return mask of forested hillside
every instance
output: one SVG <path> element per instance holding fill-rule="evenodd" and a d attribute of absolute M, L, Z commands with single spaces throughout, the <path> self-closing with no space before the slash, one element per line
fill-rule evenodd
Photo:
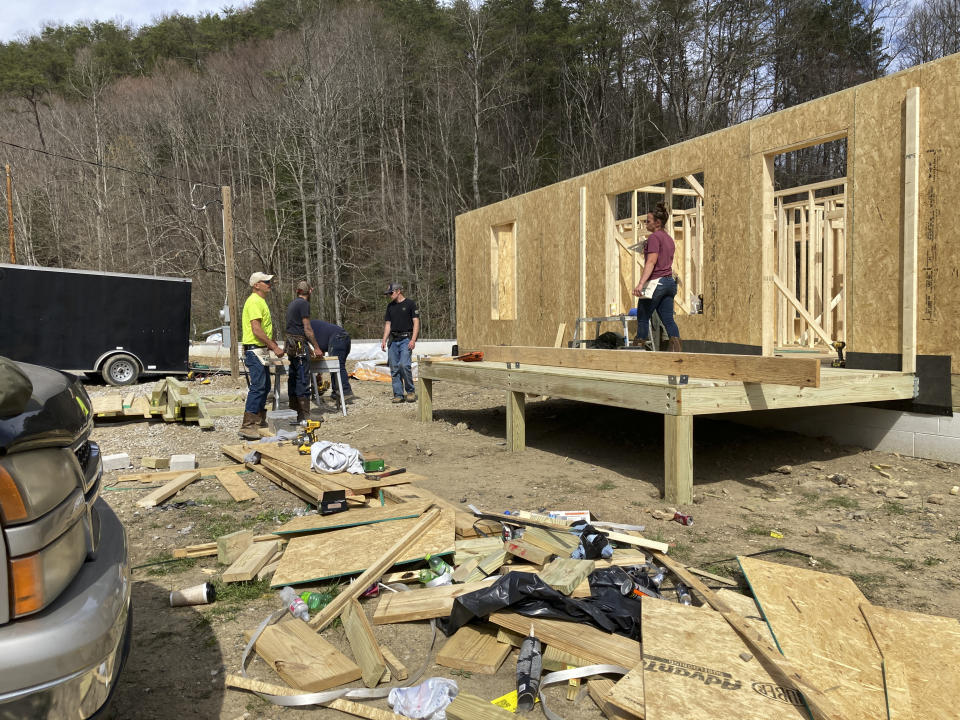
<path fill-rule="evenodd" d="M 463 211 L 878 77 L 891 70 L 959 50 L 957 0 L 923 0 L 910 8 L 845 0 L 501 0 L 440 5 L 429 0 L 260 0 L 247 8 L 199 17 L 172 16 L 138 30 L 109 22 L 45 28 L 38 36 L 0 45 L 0 149 L 12 169 L 17 262 L 194 278 L 194 321 L 198 329 L 213 327 L 225 296 L 219 185 L 233 186 L 237 268 L 242 300 L 250 271 L 264 269 L 279 275 L 272 303 L 280 309 L 296 281 L 307 276 L 316 286 L 315 313 L 345 325 L 356 337 L 379 335 L 385 282 L 400 279 L 421 305 L 426 336 L 449 337 L 455 333 L 454 217 Z"/>

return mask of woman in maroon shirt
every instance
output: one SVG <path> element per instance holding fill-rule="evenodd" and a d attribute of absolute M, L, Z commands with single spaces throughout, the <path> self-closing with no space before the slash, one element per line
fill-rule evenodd
<path fill-rule="evenodd" d="M 668 220 L 668 216 L 664 203 L 658 203 L 653 211 L 647 213 L 645 224 L 650 234 L 646 239 L 644 252 L 645 260 L 642 276 L 633 293 L 638 298 L 637 313 L 638 326 L 635 341 L 648 349 L 653 349 L 648 340 L 649 321 L 655 310 L 669 336 L 668 351 L 681 352 L 681 342 L 678 329 L 674 317 L 674 300 L 677 290 L 676 282 L 673 276 L 672 263 L 675 250 L 674 240 L 663 229 Z"/>

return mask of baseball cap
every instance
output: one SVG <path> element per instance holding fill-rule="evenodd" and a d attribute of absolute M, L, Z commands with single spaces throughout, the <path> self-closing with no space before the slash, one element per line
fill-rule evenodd
<path fill-rule="evenodd" d="M 272 275 L 261 272 L 254 272 L 250 277 L 249 281 L 249 285 L 252 287 L 259 282 L 271 283 L 274 276 Z"/>
<path fill-rule="evenodd" d="M 395 292 L 402 290 L 402 285 L 398 283 L 390 283 L 383 295 L 390 295 Z"/>
<path fill-rule="evenodd" d="M 310 292 L 311 288 L 310 284 L 306 281 L 300 281 L 296 288 L 296 292 L 301 293 L 306 293 Z"/>

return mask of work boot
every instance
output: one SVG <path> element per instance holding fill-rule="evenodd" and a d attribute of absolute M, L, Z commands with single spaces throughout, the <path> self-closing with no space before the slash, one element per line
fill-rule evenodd
<path fill-rule="evenodd" d="M 258 427 L 264 428 L 268 427 L 268 423 L 266 419 L 267 411 L 265 407 L 257 414 L 258 420 Z"/>
<path fill-rule="evenodd" d="M 409 402 L 416 402 L 417 400 L 417 396 L 415 392 L 411 392 L 406 394 L 406 401 Z"/>
<path fill-rule="evenodd" d="M 298 404 L 297 411 L 297 422 L 299 423 L 304 422 L 310 419 L 310 397 L 302 397 L 296 399 Z"/>
<path fill-rule="evenodd" d="M 671 336 L 669 337 L 667 351 L 670 352 L 682 352 L 682 345 L 680 337 Z"/>
<path fill-rule="evenodd" d="M 403 396 L 394 396 L 391 402 L 395 404 L 402 403 L 406 400 Z"/>
<path fill-rule="evenodd" d="M 260 440 L 259 425 L 260 419 L 258 414 L 248 412 L 244 412 L 242 424 L 239 430 L 239 434 L 241 438 L 249 440 Z"/>

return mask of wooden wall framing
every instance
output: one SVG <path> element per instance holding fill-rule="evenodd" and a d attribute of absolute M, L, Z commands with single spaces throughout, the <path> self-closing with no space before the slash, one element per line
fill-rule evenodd
<path fill-rule="evenodd" d="M 845 225 L 842 252 L 833 256 L 845 272 L 841 313 L 810 312 L 830 337 L 845 336 L 848 351 L 867 353 L 950 355 L 960 346 L 960 315 L 951 308 L 960 291 L 960 112 L 960 53 L 867 83 L 802 105 L 685 142 L 460 215 L 457 219 L 458 341 L 463 349 L 495 344 L 551 346 L 559 322 L 571 323 L 579 316 L 603 316 L 618 299 L 609 289 L 611 196 L 703 172 L 704 195 L 701 212 L 703 313 L 677 317 L 683 338 L 758 347 L 770 354 L 780 339 L 799 338 L 808 323 L 791 310 L 777 284 L 777 203 L 772 182 L 772 159 L 779 153 L 840 138 L 847 139 L 847 174 L 843 200 Z M 492 228 L 515 222 L 516 319 L 492 319 L 487 297 L 491 287 L 489 251 Z M 907 107 L 911 88 L 915 88 L 916 150 L 910 152 Z M 916 232 L 916 269 L 910 268 L 910 232 Z M 915 329 L 910 326 L 911 301 L 915 303 Z M 912 163 L 916 166 L 916 182 L 911 186 Z"/>

